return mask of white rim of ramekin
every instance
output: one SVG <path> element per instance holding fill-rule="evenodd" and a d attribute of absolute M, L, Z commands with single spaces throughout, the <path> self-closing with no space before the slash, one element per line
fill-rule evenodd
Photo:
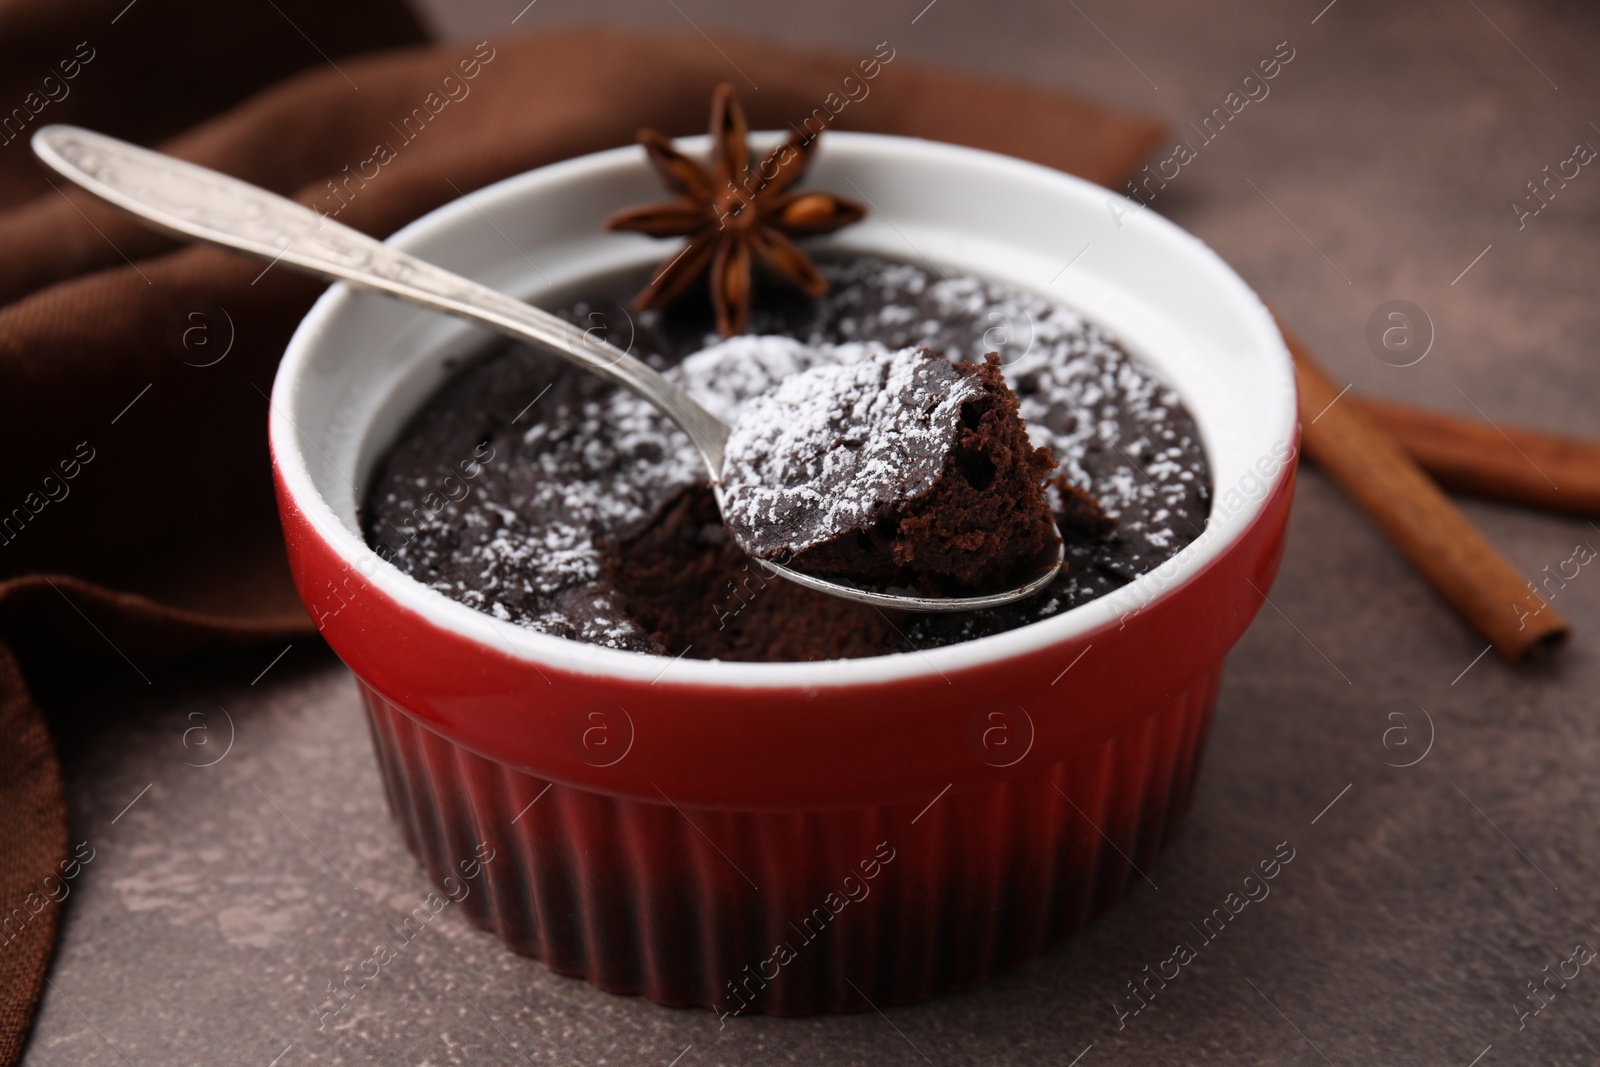
<path fill-rule="evenodd" d="M 342 283 L 329 287 L 297 327 L 276 373 L 269 414 L 269 436 L 277 472 L 299 512 L 338 556 L 396 603 L 440 627 L 475 641 L 485 649 L 572 673 L 655 684 L 674 689 L 704 687 L 822 689 L 940 677 L 1032 653 L 1079 638 L 1125 615 L 1113 601 L 1135 601 L 1146 612 L 1230 550 L 1257 519 L 1293 470 L 1292 457 L 1265 481 L 1265 491 L 1217 526 L 1216 508 L 1224 478 L 1212 469 L 1213 513 L 1200 538 L 1125 587 L 1049 618 L 994 635 L 929 649 L 844 660 L 762 663 L 690 659 L 620 650 L 548 635 L 494 618 L 428 587 L 375 555 L 364 539 L 343 522 L 314 483 L 290 412 L 319 351 L 319 341 L 336 317 L 349 312 L 358 293 Z M 875 153 L 920 156 L 920 162 L 936 168 L 941 159 L 978 160 L 1012 181 L 1057 185 L 1064 195 L 1090 195 L 1123 208 L 1112 215 L 1121 226 L 1152 228 L 1214 271 L 1212 281 L 1234 291 L 1235 311 L 1269 354 L 1277 357 L 1279 410 L 1260 411 L 1263 442 L 1293 441 L 1297 421 L 1291 358 L 1270 312 L 1256 294 L 1209 246 L 1164 218 L 1094 184 L 1048 167 L 977 149 L 901 136 L 830 131 L 818 153 Z M 471 223 L 503 202 L 530 202 L 542 192 L 621 166 L 645 167 L 643 149 L 631 145 L 552 164 L 499 181 L 435 209 L 393 234 L 386 243 L 409 250 L 433 237 Z M 704 152 L 704 136 L 676 141 L 687 153 Z M 775 141 L 781 134 L 756 134 L 751 139 Z"/>

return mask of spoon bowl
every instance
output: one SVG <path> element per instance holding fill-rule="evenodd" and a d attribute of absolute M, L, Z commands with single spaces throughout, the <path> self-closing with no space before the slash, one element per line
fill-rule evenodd
<path fill-rule="evenodd" d="M 546 350 L 628 389 L 656 407 L 687 435 L 705 464 L 720 510 L 724 505 L 721 480 L 729 428 L 681 388 L 637 358 L 543 310 L 386 245 L 305 206 L 220 172 L 78 127 L 57 124 L 43 127 L 32 136 L 32 149 L 41 161 L 92 195 L 167 234 L 233 251 L 304 273 L 375 292 L 478 323 Z M 1057 539 L 1055 557 L 1025 581 L 995 592 L 965 597 L 930 597 L 877 591 L 824 579 L 767 560 L 761 566 L 797 585 L 846 600 L 912 612 L 958 612 L 999 606 L 1030 597 L 1053 582 L 1064 562 L 1064 543 Z"/>

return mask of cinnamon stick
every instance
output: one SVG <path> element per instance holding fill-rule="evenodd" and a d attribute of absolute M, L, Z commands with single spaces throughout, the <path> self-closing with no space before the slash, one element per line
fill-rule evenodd
<path fill-rule="evenodd" d="M 1295 359 L 1304 450 L 1375 522 L 1430 583 L 1507 660 L 1518 664 L 1545 658 L 1566 640 L 1569 625 L 1456 507 L 1403 448 L 1359 403 L 1349 403 L 1299 340 L 1286 329 L 1282 332 Z"/>
<path fill-rule="evenodd" d="M 1550 435 L 1530 430 L 1448 415 L 1383 401 L 1348 396 L 1341 403 L 1354 400 L 1440 485 L 1455 491 L 1586 516 L 1600 515 L 1600 441 Z"/>

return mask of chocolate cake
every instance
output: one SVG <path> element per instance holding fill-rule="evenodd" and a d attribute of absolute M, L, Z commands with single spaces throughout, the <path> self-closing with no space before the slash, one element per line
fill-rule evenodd
<path fill-rule="evenodd" d="M 788 378 L 742 407 L 725 448 L 723 525 L 740 548 L 759 559 L 776 561 L 808 573 L 879 587 L 912 588 L 929 595 L 956 595 L 1019 580 L 1057 538 L 1043 483 L 1057 465 L 1047 449 L 1031 445 L 1019 415 L 1017 400 L 1005 383 L 996 353 L 981 363 L 952 363 L 925 348 L 873 351 L 857 360 L 819 365 Z"/>
<path fill-rule="evenodd" d="M 866 352 L 922 347 L 975 363 L 994 350 L 1033 445 L 1049 449 L 1059 464 L 1045 492 L 1066 544 L 1067 569 L 1044 593 L 1007 607 L 939 616 L 882 611 L 806 590 L 774 576 L 726 535 L 702 467 L 687 439 L 645 403 L 562 360 L 508 341 L 494 343 L 464 365 L 417 413 L 372 474 L 360 517 L 370 545 L 425 585 L 513 625 L 608 647 L 689 658 L 799 660 L 874 655 L 949 644 L 1022 626 L 1104 595 L 1164 561 L 1200 534 L 1212 504 L 1209 470 L 1194 422 L 1174 392 L 1126 353 L 1113 337 L 1068 309 L 1014 286 L 861 255 L 818 262 L 832 289 L 822 298 L 767 292 L 752 306 L 748 334 L 719 343 L 708 302 L 691 300 L 662 312 L 629 315 L 625 303 L 645 278 L 643 270 L 594 280 L 546 305 L 664 371 L 721 418 L 736 423 L 740 406 L 826 359 L 863 358 Z"/>

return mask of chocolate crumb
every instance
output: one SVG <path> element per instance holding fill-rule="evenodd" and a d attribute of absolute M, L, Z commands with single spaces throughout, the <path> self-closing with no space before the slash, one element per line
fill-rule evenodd
<path fill-rule="evenodd" d="M 1042 480 L 1057 466 L 1048 449 L 1032 446 L 994 353 L 981 363 L 952 364 L 927 348 L 869 352 L 847 362 L 821 362 L 744 405 L 727 444 L 724 474 L 726 528 L 738 545 L 757 558 L 782 562 L 807 573 L 885 588 L 912 588 L 927 595 L 959 595 L 1013 580 L 1055 540 Z"/>

